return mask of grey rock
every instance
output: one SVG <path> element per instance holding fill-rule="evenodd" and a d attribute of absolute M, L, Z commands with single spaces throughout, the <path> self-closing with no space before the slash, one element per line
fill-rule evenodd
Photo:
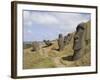
<path fill-rule="evenodd" d="M 73 56 L 73 60 L 79 59 L 82 55 L 84 53 L 83 50 L 84 52 L 84 48 L 83 45 L 84 47 L 84 43 L 85 39 L 84 41 L 85 34 L 84 36 L 85 32 L 85 23 L 82 23 L 78 25 L 76 29 L 76 32 L 74 36 L 74 40 L 73 47 L 74 52 Z"/>
<path fill-rule="evenodd" d="M 64 39 L 62 34 L 59 34 L 58 41 L 59 51 L 62 51 L 64 47 Z"/>

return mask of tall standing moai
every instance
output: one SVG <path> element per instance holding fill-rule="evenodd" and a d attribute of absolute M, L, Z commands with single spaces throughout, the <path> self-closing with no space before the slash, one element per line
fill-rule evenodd
<path fill-rule="evenodd" d="M 39 43 L 36 41 L 35 40 L 32 44 L 32 51 L 38 51 L 40 48 Z"/>
<path fill-rule="evenodd" d="M 70 32 L 68 35 L 64 37 L 64 45 L 70 44 L 68 43 L 70 42 L 72 38 L 72 34 Z"/>
<path fill-rule="evenodd" d="M 64 47 L 64 39 L 62 34 L 59 34 L 58 41 L 59 51 L 62 51 Z"/>
<path fill-rule="evenodd" d="M 72 57 L 73 60 L 76 60 L 80 58 L 84 53 L 84 49 L 85 45 L 84 47 L 85 39 L 84 41 L 85 35 L 84 36 L 85 32 L 85 23 L 81 23 L 77 26 L 76 31 L 76 32 L 74 36 L 74 40 L 73 47 L 74 53 Z"/>

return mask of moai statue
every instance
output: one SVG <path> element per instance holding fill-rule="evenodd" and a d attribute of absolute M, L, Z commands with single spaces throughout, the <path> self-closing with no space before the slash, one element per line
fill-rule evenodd
<path fill-rule="evenodd" d="M 52 44 L 49 40 L 45 40 L 43 41 L 47 46 L 51 46 Z"/>
<path fill-rule="evenodd" d="M 90 41 L 91 35 L 91 24 L 89 20 L 86 25 L 85 23 L 86 32 L 85 30 L 85 39 L 86 45 L 88 45 Z"/>
<path fill-rule="evenodd" d="M 72 39 L 72 35 L 69 33 L 68 35 L 64 37 L 64 45 L 69 44 L 70 40 Z"/>
<path fill-rule="evenodd" d="M 62 34 L 59 34 L 58 42 L 59 50 L 60 51 L 62 51 L 64 47 L 64 39 Z"/>
<path fill-rule="evenodd" d="M 73 60 L 76 60 L 80 58 L 84 52 L 84 44 L 85 40 L 84 39 L 85 29 L 84 25 L 85 27 L 85 23 L 82 23 L 78 25 L 76 29 L 76 33 L 75 33 L 73 47 L 74 53 L 72 57 Z"/>
<path fill-rule="evenodd" d="M 36 41 L 35 40 L 32 44 L 32 51 L 38 51 L 40 48 L 39 43 Z"/>

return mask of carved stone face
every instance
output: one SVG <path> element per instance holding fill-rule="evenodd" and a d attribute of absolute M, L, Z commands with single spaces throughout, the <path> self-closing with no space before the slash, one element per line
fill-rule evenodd
<path fill-rule="evenodd" d="M 74 38 L 74 44 L 73 45 L 74 53 L 72 58 L 74 59 L 72 60 L 76 60 L 80 58 L 84 52 L 83 53 L 83 48 L 84 38 L 85 28 L 84 23 L 82 23 L 78 25 L 76 29 L 76 32 Z"/>
<path fill-rule="evenodd" d="M 69 44 L 69 42 L 70 42 L 72 38 L 72 34 L 68 34 L 68 35 L 64 37 L 64 42 L 65 46 L 67 44 Z"/>
<path fill-rule="evenodd" d="M 74 38 L 74 43 L 73 48 L 74 50 L 78 50 L 82 48 L 82 42 L 84 35 L 83 36 L 84 32 L 84 24 L 82 23 L 83 24 L 79 24 L 76 29 L 76 32 Z"/>

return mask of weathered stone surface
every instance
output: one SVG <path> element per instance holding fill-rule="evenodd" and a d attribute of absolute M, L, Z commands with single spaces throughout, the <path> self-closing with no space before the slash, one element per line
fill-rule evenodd
<path fill-rule="evenodd" d="M 64 45 L 69 44 L 69 42 L 70 42 L 72 38 L 72 34 L 69 33 L 68 35 L 64 37 Z"/>
<path fill-rule="evenodd" d="M 89 21 L 85 23 L 80 23 L 77 27 L 75 32 L 73 36 L 72 34 L 73 47 L 73 51 L 74 51 L 73 55 L 72 55 L 65 57 L 61 58 L 64 60 L 72 61 L 77 60 L 84 56 L 87 52 L 86 53 L 87 49 L 89 52 L 90 48 L 90 44 L 91 40 L 90 41 L 91 35 L 91 28 L 90 21 Z M 64 43 L 65 41 L 66 40 L 67 40 L 67 37 L 65 37 L 66 39 L 64 39 Z M 89 44 L 89 45 L 88 46 L 88 44 Z M 88 52 L 88 54 L 89 54 L 89 53 Z"/>
<path fill-rule="evenodd" d="M 82 53 L 82 49 L 78 49 L 80 50 L 74 50 L 74 53 L 72 57 L 73 62 L 75 60 L 79 60 L 77 59 L 81 58 L 83 51 Z"/>
<path fill-rule="evenodd" d="M 47 46 L 51 46 L 52 44 L 49 40 L 45 40 L 43 41 Z"/>
<path fill-rule="evenodd" d="M 74 50 L 78 50 L 82 48 L 82 43 L 84 40 L 83 41 L 85 29 L 84 27 L 84 23 L 82 23 L 78 25 L 76 29 L 76 32 L 74 37 L 74 41 L 73 45 L 74 43 L 73 48 Z"/>
<path fill-rule="evenodd" d="M 35 40 L 32 44 L 32 51 L 38 51 L 40 48 L 39 43 L 36 41 Z"/>
<path fill-rule="evenodd" d="M 64 39 L 62 34 L 59 34 L 58 41 L 59 51 L 62 51 L 64 47 Z"/>
<path fill-rule="evenodd" d="M 86 29 L 85 28 L 85 23 L 82 23 L 78 25 L 76 29 L 76 32 L 74 38 L 73 48 L 74 52 L 73 56 L 73 60 L 79 59 L 82 55 L 84 52 L 84 45 L 85 39 L 84 41 L 85 35 L 84 36 L 85 32 Z"/>
<path fill-rule="evenodd" d="M 91 26 L 90 28 L 91 25 L 90 20 L 89 23 L 88 21 L 86 25 L 85 23 L 85 29 L 86 27 L 85 33 L 85 37 L 86 45 L 88 45 L 90 41 L 91 35 Z"/>

